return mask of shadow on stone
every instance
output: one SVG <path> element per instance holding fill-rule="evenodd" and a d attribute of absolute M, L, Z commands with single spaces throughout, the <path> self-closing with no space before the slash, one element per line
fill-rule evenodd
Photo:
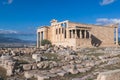
<path fill-rule="evenodd" d="M 91 43 L 94 47 L 99 47 L 101 45 L 102 41 L 98 39 L 98 38 L 93 35 L 91 35 L 91 40 L 92 38 Z"/>

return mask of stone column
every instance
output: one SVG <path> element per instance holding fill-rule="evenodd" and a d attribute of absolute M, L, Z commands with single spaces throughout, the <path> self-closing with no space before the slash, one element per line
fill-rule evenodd
<path fill-rule="evenodd" d="M 69 38 L 71 38 L 71 30 L 69 30 Z"/>
<path fill-rule="evenodd" d="M 66 41 L 67 35 L 67 28 L 64 28 L 64 38 Z"/>
<path fill-rule="evenodd" d="M 37 48 L 39 48 L 39 32 L 37 32 Z"/>
<path fill-rule="evenodd" d="M 61 28 L 59 28 L 59 41 L 61 41 Z"/>
<path fill-rule="evenodd" d="M 43 30 L 41 33 L 41 41 L 44 39 L 43 34 Z"/>
<path fill-rule="evenodd" d="M 77 30 L 75 28 L 75 40 L 77 37 Z"/>
<path fill-rule="evenodd" d="M 70 30 L 70 38 L 72 38 L 72 30 Z"/>
<path fill-rule="evenodd" d="M 39 39 L 41 39 L 40 35 L 41 37 L 40 32 L 37 32 L 37 47 L 38 49 L 41 45 L 41 40 Z"/>
<path fill-rule="evenodd" d="M 60 28 L 58 28 L 58 41 L 60 41 Z"/>
<path fill-rule="evenodd" d="M 75 33 L 74 35 L 75 31 L 74 29 L 73 32 L 73 38 L 75 38 Z"/>
<path fill-rule="evenodd" d="M 40 31 L 40 47 L 41 45 L 42 37 L 42 33 Z"/>
<path fill-rule="evenodd" d="M 116 45 L 118 45 L 118 27 L 114 28 L 116 29 Z"/>
<path fill-rule="evenodd" d="M 86 40 L 86 30 L 84 30 L 84 37 Z"/>
<path fill-rule="evenodd" d="M 55 42 L 57 42 L 57 34 L 56 33 L 57 31 L 55 27 L 55 35 L 54 33 L 55 37 Z"/>
<path fill-rule="evenodd" d="M 58 42 L 58 28 L 56 28 L 56 42 Z"/>
<path fill-rule="evenodd" d="M 42 32 L 37 32 L 37 47 L 38 49 L 41 45 L 41 37 L 40 33 Z"/>
<path fill-rule="evenodd" d="M 65 41 L 65 36 L 64 38 L 65 33 L 65 29 L 63 28 L 62 27 L 63 34 L 62 32 L 63 37 L 62 35 L 63 41 Z"/>
<path fill-rule="evenodd" d="M 91 32 L 89 30 L 89 39 L 91 39 Z"/>
<path fill-rule="evenodd" d="M 60 41 L 62 41 L 62 28 L 60 28 Z"/>
<path fill-rule="evenodd" d="M 71 38 L 73 38 L 73 30 L 71 30 Z"/>
<path fill-rule="evenodd" d="M 82 33 L 80 29 L 80 40 L 82 37 Z"/>

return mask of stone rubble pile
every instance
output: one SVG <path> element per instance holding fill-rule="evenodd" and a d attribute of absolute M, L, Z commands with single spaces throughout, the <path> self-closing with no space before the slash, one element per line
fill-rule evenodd
<path fill-rule="evenodd" d="M 1 53 L 0 62 L 0 66 L 5 68 L 7 72 L 6 76 L 10 76 L 22 73 L 24 73 L 24 75 L 25 79 L 29 79 L 33 77 L 36 78 L 38 79 L 36 80 L 44 80 L 53 78 L 55 80 L 54 78 L 58 77 L 66 77 L 66 75 L 73 75 L 84 74 L 84 76 L 80 77 L 76 77 L 69 80 L 85 80 L 89 78 L 94 78 L 94 76 L 96 76 L 101 72 L 106 70 L 100 70 L 103 68 L 107 66 L 115 65 L 120 63 L 120 48 L 111 48 L 93 49 L 83 48 L 76 51 L 73 50 L 69 48 L 65 48 L 61 46 L 60 47 L 54 46 L 51 47 L 44 47 L 44 49 L 26 48 L 16 48 L 14 49 L 10 48 L 4 49 L 0 49 L 0 55 Z M 97 79 L 100 80 L 102 80 L 102 78 Z M 88 72 L 89 74 L 89 75 L 87 74 Z M 14 78 L 13 80 L 15 80 Z M 49 56 L 46 56 L 47 55 Z M 54 55 L 56 56 L 53 56 Z"/>
<path fill-rule="evenodd" d="M 97 80 L 120 80 L 120 70 L 119 69 L 117 70 L 112 70 L 105 72 L 103 72 L 98 75 Z"/>
<path fill-rule="evenodd" d="M 11 56 L 7 55 L 2 55 L 0 58 L 0 63 L 1 61 L 0 66 L 6 69 L 6 74 L 7 76 L 11 76 L 15 73 L 13 73 L 15 67 L 15 63 L 16 63 L 12 58 Z"/>

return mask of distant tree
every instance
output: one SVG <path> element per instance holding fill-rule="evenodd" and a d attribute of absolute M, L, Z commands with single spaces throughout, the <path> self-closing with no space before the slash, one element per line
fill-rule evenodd
<path fill-rule="evenodd" d="M 51 42 L 49 40 L 45 39 L 41 41 L 41 45 L 44 46 L 47 44 L 47 45 L 50 44 L 51 46 Z"/>

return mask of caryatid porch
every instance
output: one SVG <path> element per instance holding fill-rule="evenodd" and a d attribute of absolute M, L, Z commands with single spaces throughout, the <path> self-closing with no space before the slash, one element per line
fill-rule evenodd
<path fill-rule="evenodd" d="M 82 46 L 80 47 L 84 46 L 83 47 L 87 45 L 91 45 L 91 27 L 81 27 L 77 26 L 75 27 L 70 27 L 68 31 L 69 31 L 69 39 L 74 39 L 76 42 L 76 46 L 78 47 Z"/>
<path fill-rule="evenodd" d="M 73 27 L 69 28 L 69 38 L 82 39 L 90 39 L 91 37 L 91 31 L 90 33 L 91 28 L 89 27 L 80 27 L 76 26 L 78 27 L 72 28 Z"/>

